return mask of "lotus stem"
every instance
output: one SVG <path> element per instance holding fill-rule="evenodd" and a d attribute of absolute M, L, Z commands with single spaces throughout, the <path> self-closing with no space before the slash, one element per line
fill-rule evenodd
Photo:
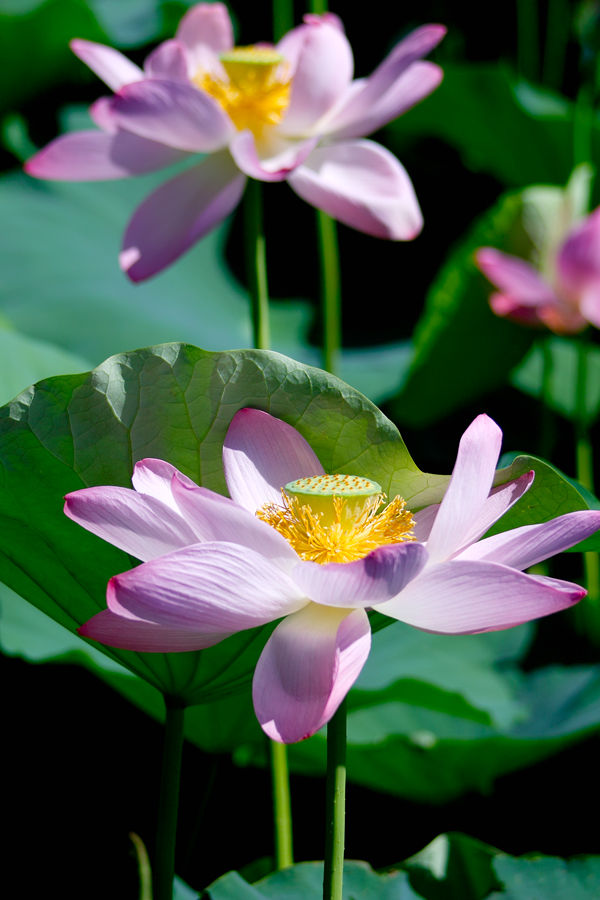
<path fill-rule="evenodd" d="M 275 863 L 278 870 L 293 865 L 293 842 L 291 804 L 287 752 L 287 745 L 270 740 L 274 814 L 275 848 Z"/>
<path fill-rule="evenodd" d="M 247 278 L 251 301 L 254 348 L 266 350 L 270 349 L 270 331 L 266 255 L 266 249 L 263 222 L 262 185 L 259 180 L 249 179 L 244 197 L 245 233 L 247 260 Z"/>
<path fill-rule="evenodd" d="M 345 829 L 346 761 L 346 720 L 347 716 L 346 699 L 344 700 L 328 724 L 327 737 L 326 813 L 326 837 L 324 867 L 323 900 L 342 900 Z"/>
<path fill-rule="evenodd" d="M 169 698 L 165 697 L 166 708 L 165 731 L 160 788 L 154 873 L 154 900 L 172 900 L 175 869 L 175 853 L 181 765 L 184 731 L 184 719 L 185 709 L 172 703 Z"/>
<path fill-rule="evenodd" d="M 549 338 L 541 341 L 542 363 L 543 369 L 542 374 L 541 415 L 540 456 L 550 462 L 556 438 L 556 425 L 554 413 L 551 405 L 552 391 L 552 379 L 553 367 L 552 350 Z"/>
<path fill-rule="evenodd" d="M 341 349 L 341 286 L 340 265 L 336 221 L 319 209 L 317 215 L 321 269 L 321 288 L 323 327 L 323 369 L 338 375 L 339 357 Z"/>
<path fill-rule="evenodd" d="M 549 0 L 548 6 L 543 66 L 543 83 L 560 91 L 563 81 L 566 49 L 569 36 L 570 24 L 569 5 L 568 0 Z"/>
<path fill-rule="evenodd" d="M 278 42 L 287 32 L 293 28 L 294 24 L 294 15 L 293 0 L 273 0 L 273 30 L 275 42 Z"/>
<path fill-rule="evenodd" d="M 531 81 L 537 81 L 539 77 L 539 17 L 537 0 L 517 0 L 517 39 L 518 71 L 521 76 Z"/>

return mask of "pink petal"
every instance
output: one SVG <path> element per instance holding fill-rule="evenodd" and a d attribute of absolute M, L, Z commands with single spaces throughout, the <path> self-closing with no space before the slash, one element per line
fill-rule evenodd
<path fill-rule="evenodd" d="M 211 634 L 239 631 L 267 623 L 302 608 L 307 601 L 286 574 L 260 555 L 241 545 L 222 542 L 207 542 L 193 545 L 148 562 L 111 579 L 107 589 L 107 606 L 117 614 L 142 618 L 172 628 L 181 628 Z"/>
<path fill-rule="evenodd" d="M 179 473 L 174 475 L 172 484 L 173 494 L 183 517 L 196 534 L 199 541 L 224 541 L 242 545 L 255 551 L 286 571 L 290 572 L 299 561 L 298 555 L 286 539 L 273 528 L 259 519 L 248 510 L 229 499 L 192 483 L 183 482 Z"/>
<path fill-rule="evenodd" d="M 303 22 L 310 24 L 319 24 L 324 23 L 335 27 L 343 33 L 346 33 L 341 18 L 332 12 L 326 12 L 322 14 L 308 13 L 303 16 Z"/>
<path fill-rule="evenodd" d="M 600 529 L 600 511 L 591 510 L 574 512 L 560 516 L 545 523 L 520 527 L 487 538 L 466 548 L 460 555 L 460 560 L 478 560 L 498 563 L 518 569 L 525 569 L 573 546 L 593 534 Z"/>
<path fill-rule="evenodd" d="M 499 293 L 493 293 L 489 299 L 489 303 L 492 310 L 497 316 L 505 316 L 512 320 L 524 325 L 535 326 L 542 326 L 543 324 L 540 314 L 541 310 L 549 309 L 549 306 L 523 306 L 520 301 Z M 555 299 L 554 304 L 553 309 L 558 309 Z"/>
<path fill-rule="evenodd" d="M 178 40 L 167 40 L 158 46 L 146 59 L 144 65 L 145 74 L 149 78 L 171 78 L 188 80 L 188 64 L 184 47 Z"/>
<path fill-rule="evenodd" d="M 207 158 L 199 164 L 164 183 L 137 208 L 126 230 L 121 257 L 121 266 L 133 281 L 138 282 L 155 275 L 174 261 L 230 214 L 240 201 L 247 178 L 236 168 L 227 150 Z"/>
<path fill-rule="evenodd" d="M 180 515 L 180 509 L 173 495 L 171 486 L 174 475 L 178 477 L 181 483 L 197 487 L 193 481 L 182 473 L 174 466 L 162 459 L 147 458 L 136 462 L 132 476 L 132 483 L 135 490 L 142 494 L 149 495 L 162 502 Z"/>
<path fill-rule="evenodd" d="M 73 39 L 69 45 L 72 51 L 114 91 L 118 91 L 125 85 L 144 80 L 145 75 L 142 70 L 117 50 L 111 47 L 81 39 Z"/>
<path fill-rule="evenodd" d="M 112 112 L 112 96 L 101 96 L 88 108 L 88 113 L 94 124 L 103 131 L 113 135 L 119 131 L 118 126 L 114 120 Z"/>
<path fill-rule="evenodd" d="M 502 442 L 502 432 L 495 422 L 486 415 L 479 415 L 462 435 L 452 476 L 429 536 L 427 547 L 431 563 L 436 563 L 448 558 L 458 549 L 476 524 L 490 493 Z"/>
<path fill-rule="evenodd" d="M 233 34 L 231 22 L 225 3 L 217 2 L 211 3 L 199 3 L 193 6 L 183 17 L 180 22 L 175 36 L 187 49 L 193 63 L 198 67 L 202 53 L 202 48 L 207 47 L 217 54 L 230 49 L 233 45 Z"/>
<path fill-rule="evenodd" d="M 245 408 L 238 411 L 231 421 L 223 447 L 223 462 L 227 487 L 232 499 L 253 513 L 267 502 L 282 505 L 281 488 L 291 481 L 310 476 L 324 474 L 324 470 L 312 448 L 296 429 L 277 418 L 259 410 Z"/>
<path fill-rule="evenodd" d="M 557 259 L 557 267 L 559 278 L 565 290 L 575 298 L 591 284 L 596 285 L 600 280 L 600 207 L 573 228 L 560 249 Z"/>
<path fill-rule="evenodd" d="M 364 111 L 363 115 L 341 128 L 336 127 L 337 116 L 328 123 L 326 129 L 328 133 L 333 132 L 336 140 L 362 137 L 378 130 L 389 122 L 397 118 L 426 97 L 438 87 L 443 78 L 443 70 L 438 66 L 429 62 L 414 62 L 372 106 Z M 342 110 L 340 116 L 344 115 Z"/>
<path fill-rule="evenodd" d="M 433 504 L 413 514 L 413 518 L 416 524 L 413 530 L 413 533 L 418 542 L 427 542 L 432 528 L 441 504 Z"/>
<path fill-rule="evenodd" d="M 234 132 L 232 123 L 220 105 L 208 94 L 195 88 L 188 81 L 164 79 L 150 79 L 123 87 L 113 99 L 111 107 L 114 120 L 125 129 L 146 138 L 191 152 L 213 152 L 225 146 Z"/>
<path fill-rule="evenodd" d="M 186 157 L 187 153 L 141 137 L 119 129 L 115 135 L 93 130 L 76 132 L 58 137 L 27 161 L 24 168 L 27 173 L 34 177 L 52 180 L 79 181 L 100 181 L 139 175 L 166 167 Z"/>
<path fill-rule="evenodd" d="M 140 652 L 175 652 L 190 651 L 208 648 L 230 636 L 230 633 L 205 633 L 166 627 L 141 619 L 126 618 L 106 609 L 94 616 L 77 630 L 80 635 L 113 647 Z"/>
<path fill-rule="evenodd" d="M 272 182 L 284 180 L 290 172 L 305 160 L 318 143 L 318 138 L 313 138 L 303 141 L 279 141 L 277 146 L 264 148 L 274 152 L 266 158 L 260 158 L 257 149 L 254 134 L 249 130 L 243 130 L 230 143 L 230 152 L 239 169 L 249 176 L 258 180 Z"/>
<path fill-rule="evenodd" d="M 420 27 L 403 39 L 364 82 L 362 90 L 354 94 L 347 104 L 337 113 L 335 120 L 329 123 L 332 130 L 342 129 L 369 116 L 372 110 L 412 64 L 426 55 L 440 42 L 446 33 L 446 28 L 440 25 L 432 24 Z"/>
<path fill-rule="evenodd" d="M 279 624 L 266 644 L 256 667 L 253 683 L 253 698 L 256 715 L 263 729 L 271 739 L 286 743 L 293 743 L 310 737 L 330 719 L 361 671 L 370 649 L 370 627 L 365 610 L 358 609 L 351 612 L 310 604 Z"/>
<path fill-rule="evenodd" d="M 582 293 L 579 309 L 582 316 L 589 322 L 597 328 L 600 328 L 600 282 L 588 286 Z"/>
<path fill-rule="evenodd" d="M 294 581 L 307 597 L 319 604 L 338 607 L 367 607 L 389 600 L 396 595 L 414 578 L 420 573 L 427 561 L 427 550 L 420 544 L 411 542 L 380 547 L 361 559 L 348 563 L 330 563 L 321 565 L 313 562 L 300 562 L 291 574 Z"/>
<path fill-rule="evenodd" d="M 351 82 L 353 71 L 353 59 L 350 45 L 342 30 L 322 19 L 317 23 L 304 24 L 288 33 L 276 47 L 291 65 L 290 72 L 293 76 L 290 102 L 284 119 L 279 128 L 281 133 L 289 135 L 303 135 L 330 109 Z"/>
<path fill-rule="evenodd" d="M 530 488 L 535 478 L 535 472 L 531 471 L 518 478 L 492 489 L 479 514 L 464 537 L 460 547 L 454 551 L 454 555 L 460 554 L 462 550 L 478 541 Z"/>
<path fill-rule="evenodd" d="M 504 629 L 568 608 L 586 595 L 586 591 L 578 585 L 551 579 L 540 579 L 497 563 L 456 559 L 426 568 L 421 575 L 410 583 L 398 597 L 378 607 L 378 611 L 428 632 L 450 634 L 465 634 Z"/>
<path fill-rule="evenodd" d="M 67 516 L 89 531 L 141 560 L 148 561 L 194 543 L 198 540 L 180 514 L 153 497 L 136 493 L 131 489 L 110 485 L 83 489 L 66 495 L 64 511 Z"/>
<path fill-rule="evenodd" d="M 515 299 L 523 306 L 537 306 L 557 303 L 556 298 L 551 288 L 541 277 L 533 266 L 521 258 L 506 254 L 491 247 L 483 247 L 478 250 L 475 256 L 475 260 L 478 267 L 490 282 L 510 297 Z"/>
<path fill-rule="evenodd" d="M 288 175 L 288 182 L 295 192 L 310 204 L 324 211 L 339 221 L 367 234 L 392 240 L 412 240 L 422 229 L 422 215 L 409 177 L 397 159 L 386 149 L 371 141 L 361 140 L 341 143 L 315 149 L 304 163 Z"/>

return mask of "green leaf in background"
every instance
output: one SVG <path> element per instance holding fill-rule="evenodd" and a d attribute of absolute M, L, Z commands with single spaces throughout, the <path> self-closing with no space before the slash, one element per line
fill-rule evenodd
<path fill-rule="evenodd" d="M 501 854 L 494 858 L 492 864 L 495 874 L 504 887 L 504 892 L 491 894 L 488 900 L 596 900 L 600 895 L 600 857 L 596 856 L 577 858 L 568 861 L 555 857 L 516 858 Z"/>
<path fill-rule="evenodd" d="M 511 194 L 504 197 L 478 221 L 464 240 L 453 250 L 435 279 L 427 295 L 424 309 L 414 335 L 415 350 L 413 360 L 400 391 L 391 402 L 394 419 L 411 427 L 421 427 L 432 423 L 463 405 L 507 383 L 511 370 L 520 362 L 532 343 L 535 332 L 493 315 L 487 300 L 493 288 L 476 267 L 473 255 L 477 248 L 487 245 L 500 246 L 507 252 L 527 257 L 533 245 L 522 224 L 523 205 L 520 196 Z"/>

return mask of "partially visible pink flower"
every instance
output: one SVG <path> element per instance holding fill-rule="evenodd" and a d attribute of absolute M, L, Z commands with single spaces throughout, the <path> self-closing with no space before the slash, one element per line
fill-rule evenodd
<path fill-rule="evenodd" d="M 502 629 L 569 607 L 587 593 L 577 584 L 523 573 L 524 569 L 579 542 L 600 528 L 599 511 L 580 511 L 480 540 L 493 524 L 530 488 L 533 472 L 492 490 L 501 441 L 501 429 L 487 416 L 478 416 L 462 437 L 454 471 L 442 502 L 411 515 L 398 496 L 380 513 L 382 497 L 375 482 L 349 475 L 327 476 L 309 444 L 294 428 L 263 412 L 244 408 L 231 420 L 222 457 L 231 500 L 201 487 L 162 460 L 150 459 L 135 464 L 132 490 L 116 486 L 92 487 L 66 496 L 65 514 L 87 529 L 143 561 L 142 565 L 109 580 L 106 608 L 78 629 L 82 635 L 112 646 L 139 651 L 184 651 L 210 647 L 235 632 L 282 619 L 267 642 L 255 670 L 253 688 L 255 711 L 264 731 L 275 740 L 291 743 L 308 738 L 330 719 L 358 675 L 370 651 L 369 607 L 431 633 L 463 634 Z M 308 506 L 288 499 L 292 497 L 311 497 Z M 287 484 L 288 501 L 282 506 L 282 487 Z"/>
<path fill-rule="evenodd" d="M 600 207 L 568 230 L 553 254 L 547 273 L 541 272 L 524 259 L 506 254 L 492 247 L 479 248 L 475 257 L 477 265 L 499 292 L 491 295 L 490 304 L 495 313 L 521 323 L 536 326 L 545 326 L 557 334 L 579 333 L 590 324 L 600 328 Z"/>
<path fill-rule="evenodd" d="M 333 14 L 304 16 L 304 24 L 287 33 L 276 47 L 264 44 L 234 48 L 231 23 L 224 3 L 195 4 L 183 17 L 174 40 L 165 41 L 146 59 L 143 71 L 113 48 L 81 40 L 71 41 L 71 48 L 116 94 L 99 99 L 89 111 L 101 130 L 62 135 L 28 161 L 24 169 L 37 178 L 74 181 L 114 179 L 143 174 L 163 168 L 194 153 L 209 153 L 210 158 L 166 182 L 141 204 L 127 227 L 120 259 L 122 267 L 135 282 L 160 272 L 232 212 L 239 202 L 248 176 L 263 181 L 287 181 L 300 197 L 349 226 L 372 235 L 393 240 L 412 240 L 422 229 L 422 215 L 406 170 L 388 150 L 365 138 L 427 96 L 441 83 L 442 69 L 421 59 L 445 36 L 443 25 L 424 25 L 402 40 L 368 78 L 353 80 L 353 54 L 338 17 Z"/>

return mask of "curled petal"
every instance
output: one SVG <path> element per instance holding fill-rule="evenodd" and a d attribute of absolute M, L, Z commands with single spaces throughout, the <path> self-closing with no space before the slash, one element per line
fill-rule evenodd
<path fill-rule="evenodd" d="M 454 552 L 458 554 L 464 549 L 477 541 L 530 489 L 535 477 L 535 472 L 531 471 L 515 479 L 492 489 L 479 514 L 464 537 L 460 548 Z"/>
<path fill-rule="evenodd" d="M 235 632 L 264 624 L 302 608 L 307 601 L 284 572 L 255 552 L 241 545 L 222 542 L 207 542 L 190 546 L 146 563 L 111 579 L 107 591 L 107 605 L 114 613 L 129 617 L 141 618 L 173 628 L 189 629 L 209 634 Z"/>
<path fill-rule="evenodd" d="M 502 292 L 517 301 L 522 306 L 530 306 L 534 307 L 549 304 L 556 304 L 556 298 L 551 288 L 540 276 L 536 269 L 529 263 L 521 258 L 506 254 L 491 247 L 483 247 L 478 250 L 475 256 L 476 265 L 488 279 L 493 284 Z"/>
<path fill-rule="evenodd" d="M 143 80 L 145 76 L 143 71 L 117 50 L 111 47 L 81 39 L 73 39 L 69 45 L 72 51 L 114 91 L 118 91 L 125 85 Z"/>
<path fill-rule="evenodd" d="M 178 652 L 205 649 L 230 636 L 230 633 L 214 633 L 208 634 L 191 630 L 171 628 L 141 619 L 120 616 L 107 609 L 97 614 L 77 629 L 79 635 L 116 648 L 142 652 Z"/>
<path fill-rule="evenodd" d="M 230 18 L 226 5 L 220 2 L 196 4 L 184 15 L 179 24 L 175 38 L 185 46 L 193 63 L 198 67 L 203 48 L 208 48 L 216 54 L 229 50 L 233 45 L 233 32 Z"/>
<path fill-rule="evenodd" d="M 174 261 L 230 214 L 240 201 L 247 178 L 236 168 L 227 150 L 210 157 L 163 184 L 142 203 L 135 212 L 126 230 L 120 261 L 122 268 L 134 282 L 138 282 L 155 275 Z"/>
<path fill-rule="evenodd" d="M 379 611 L 427 632 L 449 634 L 465 634 L 504 629 L 568 608 L 585 596 L 586 591 L 578 585 L 551 579 L 541 579 L 497 563 L 456 559 L 428 567 L 394 599 L 377 607 Z"/>
<path fill-rule="evenodd" d="M 64 511 L 67 516 L 89 531 L 143 561 L 151 560 L 198 541 L 195 534 L 186 524 L 181 515 L 153 497 L 139 494 L 130 489 L 112 485 L 82 489 L 66 495 Z"/>
<path fill-rule="evenodd" d="M 600 529 L 600 511 L 592 510 L 574 512 L 560 516 L 545 523 L 520 527 L 484 539 L 466 548 L 460 555 L 460 560 L 477 560 L 496 563 L 522 570 L 534 565 L 571 547 L 590 536 Z"/>
<path fill-rule="evenodd" d="M 184 47 L 178 40 L 167 40 L 158 46 L 146 59 L 144 65 L 145 74 L 149 78 L 166 78 L 187 79 L 188 73 L 188 64 Z"/>
<path fill-rule="evenodd" d="M 171 486 L 173 477 L 177 476 L 181 483 L 197 487 L 193 481 L 178 470 L 174 466 L 162 459 L 148 458 L 136 462 L 132 476 L 132 483 L 135 490 L 142 494 L 149 495 L 162 502 L 180 515 L 180 509 L 174 498 Z"/>
<path fill-rule="evenodd" d="M 27 161 L 24 168 L 27 173 L 34 177 L 52 180 L 79 181 L 101 181 L 140 175 L 166 167 L 186 157 L 187 153 L 154 141 L 149 140 L 119 129 L 113 134 L 93 130 L 76 132 L 58 137 Z"/>
<path fill-rule="evenodd" d="M 263 729 L 271 739 L 285 743 L 293 743 L 310 737 L 330 719 L 358 676 L 368 656 L 371 638 L 368 618 L 364 610 L 356 609 L 349 613 L 345 610 L 310 604 L 279 624 L 266 644 L 256 667 L 253 683 L 253 697 L 256 714 Z"/>
<path fill-rule="evenodd" d="M 125 129 L 148 139 L 161 142 L 173 147 L 191 152 L 213 152 L 226 145 L 233 132 L 233 127 L 229 118 L 217 102 L 206 93 L 197 89 L 184 80 L 151 79 L 124 86 L 112 101 L 111 108 L 114 121 Z"/>
<path fill-rule="evenodd" d="M 427 561 L 427 551 L 421 544 L 411 542 L 380 547 L 363 558 L 350 563 L 329 563 L 321 565 L 313 562 L 300 562 L 292 573 L 293 580 L 310 599 L 320 604 L 337 607 L 367 607 L 389 600 L 395 596 L 414 578 L 420 573 Z"/>
<path fill-rule="evenodd" d="M 431 530 L 427 545 L 431 564 L 446 559 L 462 546 L 465 539 L 474 527 L 483 509 L 490 492 L 502 441 L 502 432 L 496 423 L 486 415 L 479 415 L 462 435 L 452 476 Z"/>
<path fill-rule="evenodd" d="M 386 149 L 371 141 L 362 140 L 345 142 L 315 149 L 301 166 L 295 169 L 288 177 L 289 184 L 300 197 L 344 224 L 373 236 L 393 240 L 411 240 L 417 236 L 423 224 L 420 208 L 408 175 L 397 159 Z"/>
<path fill-rule="evenodd" d="M 580 222 L 570 233 L 560 249 L 557 259 L 557 269 L 562 286 L 571 297 L 575 299 L 590 286 L 597 286 L 600 282 L 600 207 Z"/>
<path fill-rule="evenodd" d="M 250 130 L 243 130 L 230 142 L 230 151 L 233 158 L 242 172 L 251 177 L 263 181 L 272 182 L 284 180 L 290 172 L 304 161 L 315 147 L 318 142 L 318 138 L 313 138 L 303 141 L 279 140 L 275 146 L 272 140 L 270 146 L 263 147 L 265 158 L 259 157 L 254 136 Z"/>
<path fill-rule="evenodd" d="M 281 489 L 285 484 L 303 477 L 324 474 L 324 470 L 316 455 L 308 443 L 296 429 L 279 419 L 259 410 L 245 408 L 238 411 L 230 424 L 223 447 L 223 463 L 228 490 L 232 499 L 253 513 L 267 502 L 281 504 Z"/>

